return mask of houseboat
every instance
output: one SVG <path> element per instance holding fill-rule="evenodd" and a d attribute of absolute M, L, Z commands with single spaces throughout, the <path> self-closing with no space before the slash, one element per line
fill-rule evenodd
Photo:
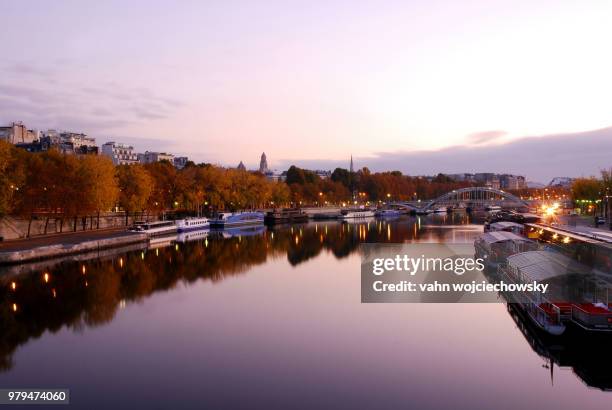
<path fill-rule="evenodd" d="M 202 217 L 196 218 L 189 218 L 178 220 L 176 221 L 177 229 L 179 233 L 184 232 L 195 230 L 200 230 L 209 228 L 210 224 L 208 218 Z"/>
<path fill-rule="evenodd" d="M 157 221 L 155 222 L 145 222 L 135 223 L 133 227 L 130 228 L 130 231 L 146 233 L 149 236 L 155 236 L 164 235 L 177 232 L 177 226 L 175 221 Z"/>
<path fill-rule="evenodd" d="M 381 218 L 393 218 L 398 217 L 403 213 L 399 210 L 397 209 L 380 209 L 375 212 L 375 216 Z"/>
<path fill-rule="evenodd" d="M 363 209 L 345 209 L 340 212 L 339 219 L 345 220 L 348 219 L 353 219 L 370 218 L 375 216 L 374 211 L 367 209 Z"/>
<path fill-rule="evenodd" d="M 524 252 L 537 249 L 539 245 L 535 242 L 512 232 L 502 231 L 488 232 L 481 235 L 474 241 L 475 253 L 476 258 L 483 258 L 485 265 L 489 268 L 496 269 L 500 264 L 505 262 L 508 257 L 517 253 Z"/>
<path fill-rule="evenodd" d="M 555 253 L 543 251 L 529 251 L 509 256 L 505 264 L 500 265 L 498 271 L 502 279 L 507 283 L 522 284 L 535 282 L 540 283 L 549 281 L 564 274 L 565 270 L 555 262 Z M 567 319 L 568 311 L 565 306 L 551 302 L 551 297 L 555 298 L 549 291 L 545 297 L 541 292 L 514 292 L 510 295 L 506 295 L 507 301 L 522 309 L 533 323 L 546 332 L 553 335 L 559 335 L 565 332 L 566 326 L 563 319 Z"/>
<path fill-rule="evenodd" d="M 302 223 L 307 222 L 309 218 L 308 214 L 303 211 L 299 209 L 282 209 L 276 210 L 267 212 L 264 217 L 264 222 L 266 225 L 270 225 L 288 223 Z"/>
<path fill-rule="evenodd" d="M 515 222 L 505 221 L 499 221 L 501 222 L 485 223 L 484 228 L 485 232 L 497 232 L 501 231 L 510 232 L 514 233 L 518 235 L 524 235 L 524 225 Z"/>
<path fill-rule="evenodd" d="M 256 211 L 249 211 L 245 212 L 237 212 L 233 213 L 229 212 L 223 212 L 218 214 L 213 218 L 209 220 L 210 227 L 217 229 L 225 229 L 233 227 L 237 227 L 251 225 L 262 225 L 264 222 L 264 213 Z"/>

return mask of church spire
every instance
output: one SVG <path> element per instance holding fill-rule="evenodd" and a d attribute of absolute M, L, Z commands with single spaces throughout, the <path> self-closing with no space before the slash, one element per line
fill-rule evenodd
<path fill-rule="evenodd" d="M 353 158 L 351 153 L 350 166 L 350 173 L 353 173 L 354 171 Z"/>

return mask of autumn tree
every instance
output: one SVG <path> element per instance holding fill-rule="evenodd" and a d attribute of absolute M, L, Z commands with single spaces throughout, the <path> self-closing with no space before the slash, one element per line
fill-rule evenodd
<path fill-rule="evenodd" d="M 154 182 L 151 177 L 142 165 L 138 164 L 132 165 L 121 165 L 116 168 L 116 172 L 119 189 L 119 205 L 125 210 L 125 223 L 127 227 L 130 212 L 142 211 L 146 208 L 153 189 Z"/>

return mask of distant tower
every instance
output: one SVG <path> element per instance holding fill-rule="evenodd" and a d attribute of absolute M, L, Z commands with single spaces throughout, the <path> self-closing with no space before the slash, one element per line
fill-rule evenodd
<path fill-rule="evenodd" d="M 354 171 L 353 158 L 351 154 L 350 165 L 350 173 L 352 174 Z"/>
<path fill-rule="evenodd" d="M 241 160 L 237 168 L 237 169 L 242 171 L 246 171 L 246 168 L 242 161 Z"/>
<path fill-rule="evenodd" d="M 259 171 L 260 173 L 264 174 L 268 172 L 268 165 L 266 155 L 264 151 L 261 156 Z"/>

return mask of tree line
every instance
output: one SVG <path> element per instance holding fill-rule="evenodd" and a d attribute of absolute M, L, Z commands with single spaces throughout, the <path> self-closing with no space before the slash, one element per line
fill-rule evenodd
<path fill-rule="evenodd" d="M 73 230 L 77 230 L 78 218 L 91 217 L 90 226 L 99 225 L 100 214 L 112 210 L 124 210 L 127 224 L 129 215 L 139 213 L 156 215 L 168 211 L 179 211 L 202 214 L 214 211 L 279 207 L 283 206 L 334 205 L 358 201 L 362 203 L 369 202 L 424 199 L 431 198 L 469 184 L 456 182 L 441 174 L 431 180 L 425 178 L 405 176 L 400 171 L 372 173 L 365 167 L 354 173 L 342 168 L 336 168 L 330 178 L 322 178 L 312 171 L 292 166 L 287 172 L 285 181 L 271 181 L 260 173 L 191 162 L 184 168 L 179 170 L 165 160 L 156 163 L 114 166 L 109 157 L 90 155 L 80 156 L 63 154 L 55 150 L 32 154 L 0 140 L 0 215 L 10 214 L 28 218 L 45 217 L 45 234 L 49 219 L 59 220 L 61 232 L 66 224 Z"/>

